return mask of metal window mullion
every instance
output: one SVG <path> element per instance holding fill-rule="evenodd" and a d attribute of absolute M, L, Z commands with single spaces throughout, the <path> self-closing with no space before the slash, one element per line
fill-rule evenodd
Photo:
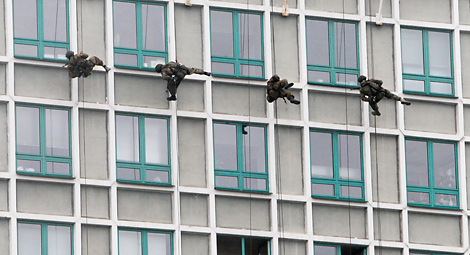
<path fill-rule="evenodd" d="M 246 252 L 245 247 L 245 237 L 240 238 L 242 239 L 241 246 L 242 244 L 242 255 L 245 255 Z"/>
<path fill-rule="evenodd" d="M 336 75 L 333 70 L 335 70 L 332 68 L 336 65 L 335 58 L 336 54 L 335 45 L 335 39 L 334 34 L 335 36 L 334 25 L 335 21 L 328 21 L 328 35 L 329 55 L 329 64 L 331 69 L 330 74 L 330 83 L 334 85 L 336 85 Z"/>
<path fill-rule="evenodd" d="M 46 115 L 45 108 L 43 107 L 39 107 L 39 115 L 40 135 L 40 157 L 41 155 L 40 167 L 41 171 L 40 172 L 44 174 L 47 173 L 47 164 L 46 157 L 45 157 L 47 153 L 46 139 Z"/>
<path fill-rule="evenodd" d="M 41 223 L 41 239 L 42 251 L 42 255 L 48 255 L 48 233 L 47 224 L 45 223 Z"/>
<path fill-rule="evenodd" d="M 40 59 L 44 58 L 44 49 L 43 45 L 44 35 L 44 20 L 43 5 L 43 1 L 45 0 L 36 0 L 37 2 L 37 25 L 37 39 L 39 40 L 38 45 L 38 58 L 40 58 Z"/>
<path fill-rule="evenodd" d="M 240 189 L 244 189 L 244 181 L 243 177 L 244 165 L 244 156 L 243 137 L 243 133 L 242 135 L 243 129 L 243 125 L 241 124 L 236 124 L 236 134 L 237 152 L 237 156 L 238 174 L 237 172 L 238 178 L 238 185 Z"/>
<path fill-rule="evenodd" d="M 430 193 L 430 205 L 434 206 L 435 204 L 435 200 L 434 179 L 434 169 L 433 150 L 433 142 L 429 141 L 427 142 L 428 156 L 428 171 L 429 177 L 428 177 Z"/>
<path fill-rule="evenodd" d="M 146 160 L 145 141 L 145 117 L 141 116 L 138 116 L 138 122 L 139 128 L 138 126 L 139 136 L 139 163 L 141 175 L 141 181 L 145 181 L 146 180 L 145 167 Z"/>
<path fill-rule="evenodd" d="M 340 197 L 340 186 L 338 181 L 340 176 L 339 171 L 339 159 L 340 161 L 339 154 L 338 133 L 331 133 L 332 137 L 333 149 L 333 177 L 334 183 L 335 197 L 338 198 Z"/>
<path fill-rule="evenodd" d="M 138 62 L 137 66 L 142 69 L 143 63 L 143 58 L 142 53 L 143 45 L 142 38 L 143 34 L 142 27 L 142 3 L 140 2 L 135 2 L 136 10 L 136 19 L 137 45 L 137 52 Z"/>
<path fill-rule="evenodd" d="M 423 58 L 424 65 L 425 85 L 425 93 L 430 93 L 430 83 L 429 78 L 430 72 L 429 53 L 429 44 L 428 31 L 426 30 L 422 30 L 423 42 Z"/>
<path fill-rule="evenodd" d="M 235 75 L 236 77 L 240 76 L 241 72 L 240 71 L 240 61 L 239 63 L 240 55 L 240 48 L 239 27 L 239 13 L 234 11 L 235 12 L 232 12 L 233 25 L 232 32 L 233 30 L 234 46 L 234 50 L 233 55 L 234 53 Z"/>
<path fill-rule="evenodd" d="M 142 251 L 142 255 L 147 255 L 148 253 L 148 232 L 146 231 L 141 231 L 141 236 L 142 240 L 141 247 Z"/>

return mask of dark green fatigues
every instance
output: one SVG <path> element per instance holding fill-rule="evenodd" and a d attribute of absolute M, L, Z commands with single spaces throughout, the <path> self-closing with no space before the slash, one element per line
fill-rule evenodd
<path fill-rule="evenodd" d="M 378 104 L 381 100 L 385 97 L 389 99 L 393 99 L 397 101 L 401 101 L 403 103 L 404 100 L 400 97 L 392 93 L 388 90 L 382 87 L 383 82 L 380 80 L 371 79 L 369 80 L 365 80 L 361 82 L 360 92 L 361 98 L 364 101 L 369 102 L 369 104 L 374 111 L 372 114 L 375 115 L 380 116 Z"/>
<path fill-rule="evenodd" d="M 89 59 L 86 58 L 88 58 L 88 54 L 84 53 L 78 53 L 80 54 L 76 54 L 69 58 L 69 61 L 67 65 L 68 67 L 68 73 L 70 78 L 74 78 L 84 76 L 82 77 L 87 77 L 91 74 L 93 69 L 95 65 L 102 66 L 106 71 L 110 70 L 104 64 L 102 60 L 95 56 L 94 56 Z"/>
<path fill-rule="evenodd" d="M 280 98 L 287 98 L 291 103 L 298 104 L 301 102 L 299 101 L 294 99 L 295 97 L 291 92 L 287 90 L 289 87 L 293 85 L 288 83 L 287 79 L 282 79 L 281 81 L 278 75 L 274 75 L 268 80 L 267 85 L 267 100 L 270 104 L 271 103 L 277 99 Z"/>
<path fill-rule="evenodd" d="M 163 66 L 161 72 L 163 80 L 164 78 L 167 82 L 167 88 L 171 95 L 172 96 L 167 99 L 172 100 L 176 100 L 177 89 L 180 84 L 186 75 L 196 74 L 205 75 L 211 75 L 203 70 L 198 68 L 189 68 L 181 64 L 172 61 L 167 63 Z"/>

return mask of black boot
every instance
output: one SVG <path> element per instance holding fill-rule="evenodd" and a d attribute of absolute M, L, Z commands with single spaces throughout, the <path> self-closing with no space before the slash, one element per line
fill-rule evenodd
<path fill-rule="evenodd" d="M 284 89 L 288 89 L 294 85 L 294 83 L 288 83 L 290 84 L 286 84 L 284 88 Z"/>
<path fill-rule="evenodd" d="M 175 95 L 171 95 L 173 96 L 167 97 L 168 102 L 169 101 L 176 101 L 176 96 Z"/>
<path fill-rule="evenodd" d="M 408 101 L 402 98 L 400 100 L 401 104 L 407 105 L 411 105 L 411 102 Z"/>
<path fill-rule="evenodd" d="M 295 99 L 290 99 L 292 100 L 288 100 L 293 104 L 297 104 L 296 105 L 300 104 L 300 101 Z"/>
<path fill-rule="evenodd" d="M 381 116 L 381 113 L 378 111 L 374 111 L 373 110 L 372 115 L 377 116 Z"/>

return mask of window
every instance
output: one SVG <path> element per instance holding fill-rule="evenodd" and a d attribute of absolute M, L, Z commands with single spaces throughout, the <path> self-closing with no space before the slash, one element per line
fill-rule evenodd
<path fill-rule="evenodd" d="M 167 62 L 167 42 L 166 19 L 166 5 L 157 3 L 125 1 L 113 1 L 114 43 L 114 62 L 116 66 L 125 67 L 149 69 L 153 69 L 158 64 L 163 64 Z"/>
<path fill-rule="evenodd" d="M 360 72 L 359 68 L 357 24 L 353 22 L 311 19 L 307 19 L 306 23 L 307 37 L 307 58 L 308 82 L 314 84 L 353 87 L 357 87 L 358 83 L 357 79 Z"/>
<path fill-rule="evenodd" d="M 170 255 L 173 253 L 172 248 L 172 237 L 171 233 L 165 232 L 161 232 L 145 230 L 119 229 L 118 233 L 119 245 L 119 254 L 127 254 L 150 255 L 154 254 L 165 255 Z"/>
<path fill-rule="evenodd" d="M 18 255 L 31 255 L 35 254 L 48 255 L 72 255 L 73 247 L 73 243 L 72 226 L 64 224 L 52 223 L 26 222 L 18 222 Z"/>
<path fill-rule="evenodd" d="M 14 7 L 13 11 L 14 19 L 14 53 L 16 57 L 21 57 L 54 60 L 66 60 L 65 55 L 69 47 L 68 24 L 68 0 L 13 0 Z"/>
<path fill-rule="evenodd" d="M 335 131 L 310 131 L 311 168 L 312 196 L 322 198 L 344 199 L 364 201 L 364 185 L 362 155 L 362 137 L 358 134 L 334 132 Z"/>
<path fill-rule="evenodd" d="M 407 180 L 407 193 L 409 205 L 433 207 L 451 208 L 458 209 L 459 207 L 457 173 L 456 144 L 452 142 L 441 142 L 425 140 L 411 139 L 406 139 L 406 158 Z"/>
<path fill-rule="evenodd" d="M 266 148 L 266 131 L 264 126 L 228 123 L 214 123 L 214 132 L 215 186 L 218 188 L 222 188 L 245 191 L 268 191 L 267 155 Z"/>
<path fill-rule="evenodd" d="M 16 139 L 17 173 L 24 174 L 63 177 L 72 177 L 71 164 L 70 113 L 69 109 L 41 106 L 32 106 L 20 105 L 16 107 Z"/>
<path fill-rule="evenodd" d="M 232 255 L 270 255 L 269 239 L 250 237 L 241 237 L 231 236 L 217 235 L 217 254 Z"/>
<path fill-rule="evenodd" d="M 263 32 L 262 23 L 262 13 L 243 12 L 232 10 L 225 10 L 213 9 L 210 11 L 211 27 L 211 44 L 212 66 L 212 74 L 217 75 L 231 77 L 256 78 L 264 78 Z"/>
<path fill-rule="evenodd" d="M 402 51 L 403 89 L 405 93 L 410 93 L 445 96 L 454 96 L 453 77 L 452 52 L 452 43 L 451 32 L 429 30 L 425 29 L 405 28 L 401 28 Z"/>
<path fill-rule="evenodd" d="M 158 184 L 168 185 L 171 183 L 170 172 L 169 143 L 169 124 L 167 118 L 141 115 L 133 115 L 121 113 L 116 115 L 116 129 L 117 175 L 118 181 L 135 183 Z"/>
<path fill-rule="evenodd" d="M 314 246 L 314 254 L 317 255 L 364 255 L 366 254 L 365 250 L 366 248 L 365 247 L 357 246 L 342 244 L 321 244 L 315 243 Z"/>

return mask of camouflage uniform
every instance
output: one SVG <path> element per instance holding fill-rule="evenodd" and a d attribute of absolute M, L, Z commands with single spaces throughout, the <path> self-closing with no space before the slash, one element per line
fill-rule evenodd
<path fill-rule="evenodd" d="M 162 78 L 167 81 L 167 89 L 170 93 L 171 96 L 166 99 L 170 101 L 176 100 L 177 89 L 179 85 L 185 77 L 186 75 L 197 74 L 210 76 L 210 73 L 198 68 L 189 68 L 183 65 L 172 61 L 165 64 L 166 65 L 158 64 L 155 68 L 156 72 L 162 74 Z"/>
<path fill-rule="evenodd" d="M 95 56 L 88 59 L 88 54 L 82 52 L 75 55 L 73 51 L 68 51 L 66 55 L 69 60 L 67 64 L 68 68 L 68 73 L 70 78 L 74 78 L 84 76 L 82 77 L 87 77 L 91 74 L 93 69 L 95 65 L 101 66 L 107 71 L 111 70 L 103 63 L 102 60 Z"/>
<path fill-rule="evenodd" d="M 270 104 L 271 103 L 277 99 L 280 98 L 287 98 L 291 103 L 296 104 L 300 104 L 300 101 L 293 99 L 296 97 L 289 91 L 286 90 L 294 85 L 292 84 L 294 83 L 287 83 L 289 82 L 285 79 L 280 80 L 280 78 L 278 75 L 274 75 L 268 80 L 267 85 L 267 100 Z"/>
<path fill-rule="evenodd" d="M 406 105 L 410 105 L 411 103 L 400 97 L 392 93 L 388 90 L 382 87 L 383 81 L 374 79 L 367 80 L 366 76 L 361 76 L 357 79 L 360 83 L 360 91 L 361 99 L 366 102 L 369 102 L 369 104 L 373 110 L 372 114 L 376 116 L 380 116 L 381 114 L 379 111 L 378 103 L 385 97 L 389 99 L 393 99 L 402 103 Z"/>

